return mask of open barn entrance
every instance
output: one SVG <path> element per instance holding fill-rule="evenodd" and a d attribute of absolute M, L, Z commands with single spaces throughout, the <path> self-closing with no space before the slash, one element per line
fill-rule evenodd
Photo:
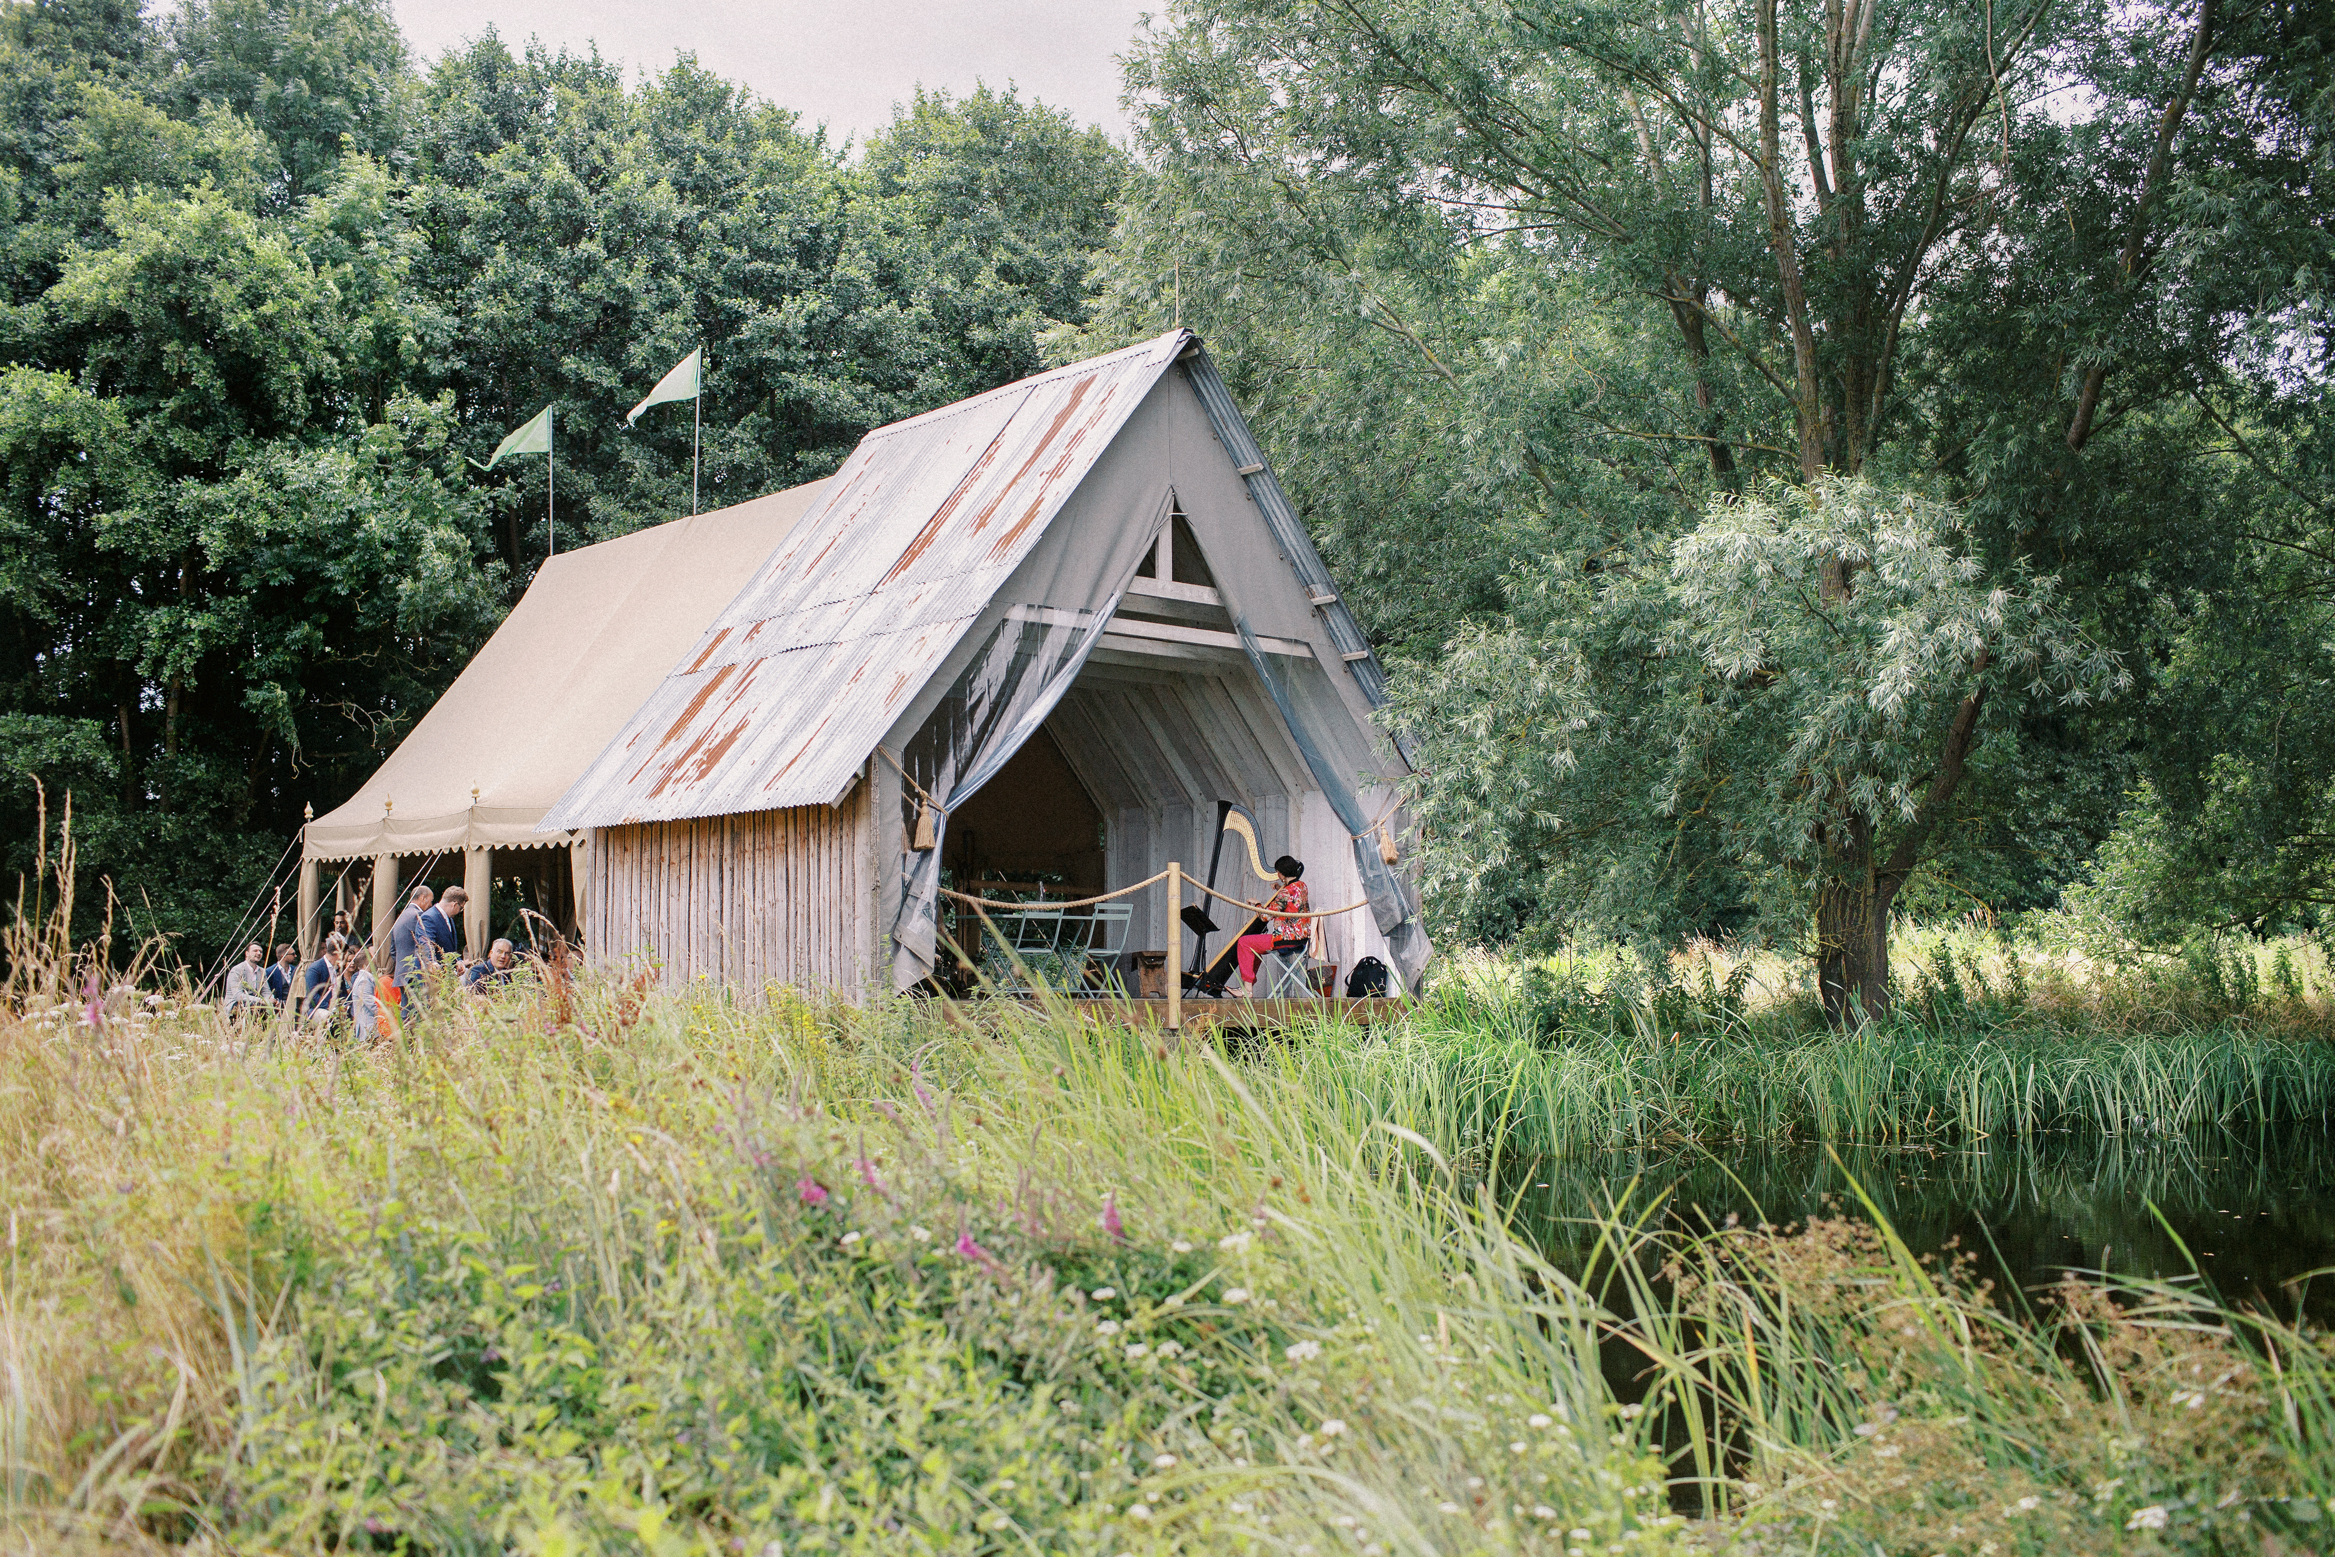
<path fill-rule="evenodd" d="M 1034 894 L 1075 899 L 1103 891 L 1106 850 L 1103 814 L 1069 765 L 1051 732 L 1041 728 L 984 787 L 955 811 L 947 830 L 942 863 L 955 889 L 987 897 Z"/>

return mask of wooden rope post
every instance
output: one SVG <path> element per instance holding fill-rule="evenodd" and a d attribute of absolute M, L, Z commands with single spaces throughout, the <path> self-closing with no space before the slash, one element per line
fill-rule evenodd
<path fill-rule="evenodd" d="M 1182 1008 L 1181 990 L 1182 978 L 1182 926 L 1180 918 L 1182 882 L 1180 862 L 1171 861 L 1168 865 L 1167 919 L 1169 944 L 1166 969 L 1167 1027 L 1170 1032 L 1180 1032 Z"/>

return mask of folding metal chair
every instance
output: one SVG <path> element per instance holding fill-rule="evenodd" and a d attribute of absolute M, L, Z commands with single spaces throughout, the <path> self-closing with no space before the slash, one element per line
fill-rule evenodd
<path fill-rule="evenodd" d="M 1278 940 L 1259 960 L 1259 998 L 1309 998 L 1315 993 L 1308 977 L 1307 960 L 1310 938 Z"/>

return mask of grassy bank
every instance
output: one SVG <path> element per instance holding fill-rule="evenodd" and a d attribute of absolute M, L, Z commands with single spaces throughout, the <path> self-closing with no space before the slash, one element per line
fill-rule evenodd
<path fill-rule="evenodd" d="M 1257 1550 L 1560 1551 L 1573 1529 L 1652 1550 L 1675 1538 L 1656 1470 L 1602 1393 L 1591 1312 L 1569 1288 L 1538 1282 L 1501 1233 L 1447 1214 L 1433 1173 L 1392 1172 L 1415 1147 L 1308 1099 L 1282 1077 L 1031 1023 L 994 1035 L 780 1007 L 764 1013 L 588 989 L 566 1029 L 525 998 L 424 1026 L 406 1046 L 360 1055 L 311 1044 L 244 1046 L 207 1016 L 118 1013 L 94 1031 L 75 1008 L 8 1025 L 0 1149 L 13 1220 L 1 1322 L 10 1509 L 27 1540 L 155 1538 L 240 1550 L 788 1552 Z"/>
<path fill-rule="evenodd" d="M 2320 1343 L 2191 1309 L 2177 1328 L 2072 1298 L 2067 1347 L 1851 1232 L 1649 1244 L 1618 1226 L 1594 1295 L 1511 1238 L 1450 1157 L 1572 1120 L 1587 1141 L 1605 1108 L 1704 1129 L 1806 1117 L 1750 1113 L 1753 1069 L 1704 1038 L 1518 1030 L 1459 982 L 1413 1023 L 1373 1034 L 1331 1029 L 1226 1057 L 1020 1015 L 971 1026 L 901 1009 L 872 1014 L 579 989 L 569 1023 L 525 992 L 421 1025 L 406 1043 L 367 1052 L 227 1032 L 214 1017 L 116 992 L 95 1022 L 54 983 L 0 1022 L 0 1175 L 10 1214 L 0 1320 L 0 1444 L 9 1538 L 36 1551 L 167 1544 L 219 1551 L 606 1552 L 1637 1552 L 1684 1547 L 1928 1552 L 1940 1507 L 1983 1509 L 1999 1479 L 2059 1522 L 1988 1513 L 1989 1540 L 2078 1531 L 2107 1550 L 2193 1545 L 2335 1493 Z M 1620 1405 L 1599 1362 L 1626 1347 L 1653 1410 Z M 2176 1057 L 2249 1035 L 2176 1041 Z"/>

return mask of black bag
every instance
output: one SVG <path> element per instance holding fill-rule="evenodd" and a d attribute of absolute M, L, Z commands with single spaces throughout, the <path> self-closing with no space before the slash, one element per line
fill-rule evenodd
<path fill-rule="evenodd" d="M 1365 956 L 1354 965 L 1347 982 L 1346 997 L 1350 999 L 1381 998 L 1386 996 L 1389 985 L 1389 973 L 1383 962 L 1375 956 Z"/>

